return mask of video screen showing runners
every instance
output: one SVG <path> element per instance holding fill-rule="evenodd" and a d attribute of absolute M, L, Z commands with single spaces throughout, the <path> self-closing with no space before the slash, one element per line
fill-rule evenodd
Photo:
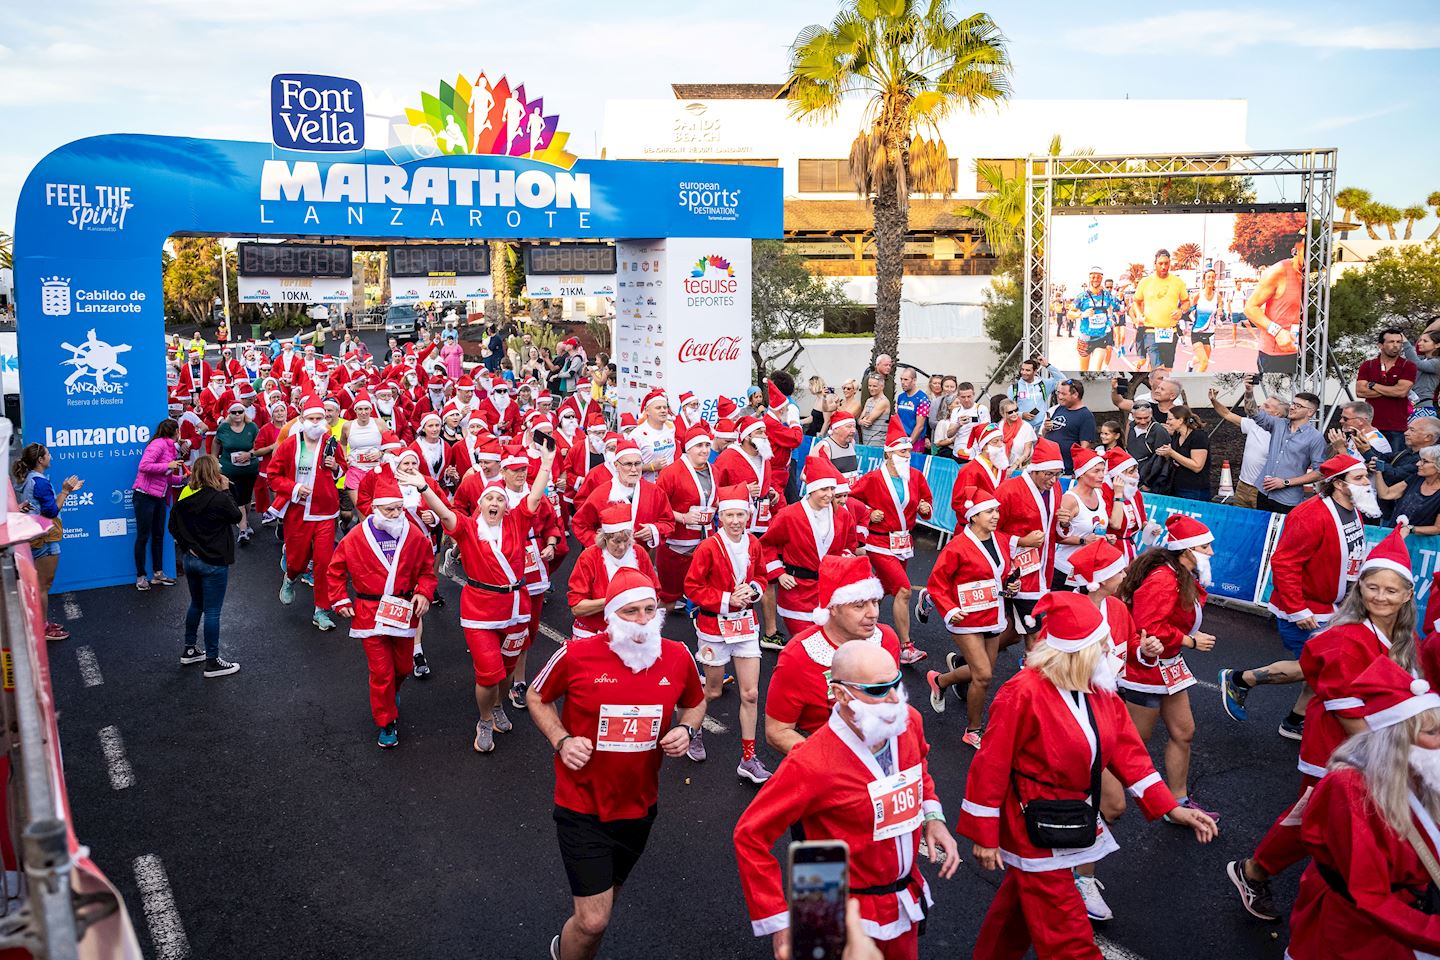
<path fill-rule="evenodd" d="M 1271 209 L 1262 211 L 1129 213 L 1087 212 L 1053 216 L 1049 249 L 1051 293 L 1047 316 L 1050 361 L 1064 371 L 1122 373 L 1164 367 L 1181 373 L 1281 371 L 1293 365 L 1302 330 L 1304 212 Z"/>

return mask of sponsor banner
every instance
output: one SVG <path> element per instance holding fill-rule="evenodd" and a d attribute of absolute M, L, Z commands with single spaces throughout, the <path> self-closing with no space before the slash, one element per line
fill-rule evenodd
<path fill-rule="evenodd" d="M 359 82 L 343 78 L 306 74 L 280 74 L 273 77 L 271 83 L 272 141 L 280 149 L 310 152 L 349 153 L 364 146 L 365 129 L 363 93 Z"/>
<path fill-rule="evenodd" d="M 13 332 L 0 332 L 0 393 L 6 394 L 19 393 L 20 389 L 19 364 L 17 342 L 17 335 Z"/>
<path fill-rule="evenodd" d="M 664 383 L 663 353 L 667 307 L 664 296 L 664 270 L 667 260 L 665 240 L 617 243 L 617 285 L 615 331 L 612 358 L 617 370 L 616 393 L 620 412 L 638 413 L 640 402 L 651 386 Z"/>
<path fill-rule="evenodd" d="M 237 277 L 239 298 L 242 303 L 298 303 L 321 304 L 347 302 L 352 298 L 353 282 L 351 277 L 329 278 L 310 277 L 298 278 L 292 277 L 284 278 L 241 275 Z"/>
<path fill-rule="evenodd" d="M 617 276 L 612 274 L 578 274 L 576 275 L 539 275 L 526 277 L 525 295 L 531 298 L 546 298 L 596 296 L 615 296 L 617 292 Z"/>
<path fill-rule="evenodd" d="M 392 304 L 413 304 L 423 302 L 435 302 L 481 300 L 488 299 L 492 294 L 492 282 L 490 276 L 461 276 L 452 275 L 414 278 L 391 278 Z"/>
<path fill-rule="evenodd" d="M 1423 613 L 1435 573 L 1440 567 L 1440 536 L 1411 534 L 1405 541 L 1411 557 L 1412 570 L 1415 575 L 1415 599 L 1419 610 Z M 1270 571 L 1270 559 L 1274 549 L 1274 542 L 1267 546 L 1256 587 L 1256 602 L 1262 605 L 1268 603 L 1273 587 Z M 1372 547 L 1390 533 L 1390 528 L 1366 525 L 1365 530 L 1367 548 Z M 1276 514 L 1275 518 L 1276 542 L 1283 527 L 1285 516 Z"/>
<path fill-rule="evenodd" d="M 955 460 L 944 457 L 933 457 L 921 454 L 912 454 L 912 465 L 922 468 L 932 494 L 932 516 L 927 520 L 922 518 L 919 522 L 935 529 L 952 532 L 956 529 L 958 519 L 951 505 L 951 498 L 961 465 Z M 883 454 L 883 448 L 869 448 L 876 451 L 877 457 Z M 917 458 L 924 461 L 920 464 L 914 464 Z"/>
<path fill-rule="evenodd" d="M 1163 525 L 1171 514 L 1181 513 L 1196 518 L 1210 529 L 1216 538 L 1215 553 L 1211 560 L 1213 584 L 1209 589 L 1209 594 L 1248 603 L 1255 603 L 1256 586 L 1263 574 L 1268 576 L 1268 554 L 1266 550 L 1271 524 L 1282 518 L 1269 512 L 1204 501 L 1195 501 L 1146 493 L 1144 498 L 1150 520 Z"/>
<path fill-rule="evenodd" d="M 663 386 L 675 406 L 679 393 L 689 390 L 702 399 L 702 416 L 715 418 L 714 398 L 724 394 L 743 406 L 745 393 L 752 381 L 751 334 L 751 243 L 747 240 L 721 240 L 693 238 L 670 238 L 665 241 L 667 256 L 660 300 L 667 306 L 662 350 L 668 378 Z"/>

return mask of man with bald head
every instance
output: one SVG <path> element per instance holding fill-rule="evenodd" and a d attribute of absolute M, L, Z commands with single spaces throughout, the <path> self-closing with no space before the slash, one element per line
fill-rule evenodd
<path fill-rule="evenodd" d="M 902 674 L 892 655 L 874 642 L 851 639 L 833 652 L 829 681 L 834 704 L 828 723 L 790 751 L 770 781 L 781 786 L 760 791 L 737 823 L 734 836 L 741 880 L 755 936 L 772 935 L 776 956 L 789 956 L 789 920 L 780 868 L 771 851 L 782 834 L 798 821 L 807 840 L 843 840 L 850 849 L 850 893 L 859 903 L 863 926 L 888 960 L 914 960 L 918 955 L 918 925 L 932 899 L 918 868 L 919 843 L 923 833 L 932 861 L 942 860 L 941 877 L 952 878 L 958 866 L 958 848 L 947 827 L 929 770 L 921 717 L 907 704 Z"/>

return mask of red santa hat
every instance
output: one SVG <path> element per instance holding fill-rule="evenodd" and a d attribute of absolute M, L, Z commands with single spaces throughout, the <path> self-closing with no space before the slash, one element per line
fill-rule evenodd
<path fill-rule="evenodd" d="M 824 456 L 811 456 L 805 460 L 803 470 L 805 493 L 809 493 L 835 487 L 839 479 L 839 474 Z"/>
<path fill-rule="evenodd" d="M 892 415 L 887 426 L 886 438 L 884 448 L 887 451 L 903 449 L 909 449 L 914 445 L 909 435 L 904 429 L 898 415 Z"/>
<path fill-rule="evenodd" d="M 553 396 L 548 390 L 542 389 L 536 394 L 535 401 L 537 405 L 542 403 L 547 404 L 553 404 Z"/>
<path fill-rule="evenodd" d="M 378 505 L 397 503 L 403 502 L 401 491 L 398 483 L 393 473 L 384 470 L 377 472 L 372 503 Z"/>
<path fill-rule="evenodd" d="M 502 449 L 498 440 L 493 437 L 484 437 L 480 443 L 476 459 L 480 461 L 502 462 Z"/>
<path fill-rule="evenodd" d="M 313 413 L 323 415 L 325 412 L 323 404 L 319 398 L 313 394 L 305 394 L 302 400 L 300 413 L 302 417 Z"/>
<path fill-rule="evenodd" d="M 837 428 L 846 424 L 854 424 L 856 418 L 849 411 L 843 410 L 836 410 L 832 415 L 830 423 L 827 429 L 827 433 L 833 433 Z"/>
<path fill-rule="evenodd" d="M 1107 540 L 1102 538 L 1094 541 L 1078 549 L 1069 556 L 1074 574 L 1091 591 L 1097 590 L 1100 584 L 1126 569 L 1127 564 L 1124 554 Z"/>
<path fill-rule="evenodd" d="M 720 487 L 716 495 L 716 512 L 727 510 L 742 509 L 748 512 L 751 506 L 748 490 L 744 485 L 737 484 Z"/>
<path fill-rule="evenodd" d="M 737 404 L 731 398 L 722 395 L 717 398 L 717 416 L 720 418 L 733 418 L 738 409 Z"/>
<path fill-rule="evenodd" d="M 1376 657 L 1356 678 L 1347 689 L 1348 696 L 1342 699 L 1344 706 L 1338 708 L 1339 716 L 1351 719 L 1363 719 L 1370 730 L 1379 730 L 1402 722 L 1427 710 L 1440 709 L 1440 696 L 1432 692 L 1427 681 L 1415 677 L 1389 657 Z M 1337 710 L 1331 700 L 1326 706 Z"/>
<path fill-rule="evenodd" d="M 1043 640 L 1053 648 L 1066 653 L 1077 653 L 1105 639 L 1110 631 L 1097 606 L 1089 599 L 1076 593 L 1060 591 L 1048 593 L 1040 598 L 1034 609 L 1034 617 L 1043 617 Z"/>
<path fill-rule="evenodd" d="M 689 451 L 693 446 L 703 443 L 713 443 L 712 437 L 709 429 L 703 420 L 691 427 L 683 428 L 677 432 L 676 442 L 681 446 L 682 451 Z"/>
<path fill-rule="evenodd" d="M 737 439 L 743 440 L 758 429 L 764 429 L 765 425 L 763 419 L 747 416 L 740 419 L 738 426 L 738 434 Z"/>
<path fill-rule="evenodd" d="M 1214 537 L 1210 530 L 1197 519 L 1184 514 L 1172 514 L 1166 521 L 1167 538 L 1164 545 L 1166 549 L 1177 552 L 1214 542 Z"/>
<path fill-rule="evenodd" d="M 698 399 L 694 396 L 693 392 L 688 390 L 681 393 L 679 397 L 679 404 L 682 409 L 692 404 L 698 404 Z"/>
<path fill-rule="evenodd" d="M 1130 454 L 1122 447 L 1118 446 L 1104 453 L 1104 459 L 1107 465 L 1106 474 L 1107 479 L 1113 480 L 1126 470 L 1139 466 Z"/>
<path fill-rule="evenodd" d="M 1364 461 L 1347 453 L 1337 455 L 1323 462 L 1320 466 L 1323 480 L 1334 480 L 1343 476 L 1356 469 L 1365 469 Z"/>
<path fill-rule="evenodd" d="M 714 438 L 730 441 L 734 441 L 738 440 L 738 427 L 734 420 L 728 417 L 721 417 L 716 421 L 714 433 Z"/>
<path fill-rule="evenodd" d="M 382 435 L 380 447 L 381 451 L 389 451 L 398 450 L 406 446 L 395 433 L 388 431 L 382 431 Z"/>
<path fill-rule="evenodd" d="M 775 385 L 773 381 L 767 378 L 766 383 L 768 405 L 771 410 L 779 410 L 786 406 L 787 402 L 787 398 L 783 392 Z"/>
<path fill-rule="evenodd" d="M 640 448 L 636 442 L 628 438 L 622 438 L 616 443 L 615 456 L 616 459 L 628 452 L 633 452 L 640 456 Z"/>
<path fill-rule="evenodd" d="M 510 388 L 509 383 L 502 377 L 492 377 L 489 383 L 488 389 L 491 394 L 499 392 L 508 393 Z"/>
<path fill-rule="evenodd" d="M 246 409 L 245 405 L 238 400 L 234 400 L 227 409 L 227 413 L 236 413 L 238 412 L 243 413 Z"/>
<path fill-rule="evenodd" d="M 1063 470 L 1064 465 L 1060 448 L 1055 442 L 1043 437 L 1036 440 L 1032 448 L 1031 459 L 1026 471 L 1042 471 Z"/>
<path fill-rule="evenodd" d="M 218 381 L 222 383 L 226 381 L 226 374 L 221 370 L 215 370 L 210 376 L 209 380 L 212 384 Z"/>
<path fill-rule="evenodd" d="M 1071 449 L 1073 468 L 1073 475 L 1076 479 L 1093 469 L 1099 469 L 1103 478 L 1106 463 L 1105 459 L 1093 450 L 1077 444 L 1073 444 Z"/>
<path fill-rule="evenodd" d="M 430 421 L 441 422 L 441 417 L 433 411 L 429 411 L 422 416 L 417 427 L 422 430 L 427 426 Z M 458 410 L 453 410 L 452 412 L 458 413 Z"/>
<path fill-rule="evenodd" d="M 420 464 L 420 452 L 413 447 L 408 445 L 397 451 L 395 463 L 397 468 L 404 460 L 413 458 L 417 470 Z"/>
<path fill-rule="evenodd" d="M 977 486 L 971 485 L 962 490 L 960 496 L 964 509 L 964 515 L 967 522 L 982 511 L 999 508 L 999 502 L 991 492 L 983 491 Z"/>
<path fill-rule="evenodd" d="M 630 504 L 622 502 L 618 502 L 607 505 L 600 510 L 599 517 L 601 522 L 600 531 L 604 533 L 614 533 L 633 529 L 633 520 Z"/>
<path fill-rule="evenodd" d="M 973 426 L 970 431 L 967 446 L 969 450 L 978 454 L 989 444 L 998 439 L 1003 443 L 1003 433 L 997 425 L 990 423 L 981 423 Z"/>
<path fill-rule="evenodd" d="M 819 602 L 813 616 L 814 622 L 823 625 L 829 621 L 831 607 L 870 600 L 881 600 L 885 594 L 882 584 L 874 575 L 869 561 L 866 557 L 826 555 L 821 561 L 819 572 Z"/>
<path fill-rule="evenodd" d="M 237 399 L 243 401 L 249 401 L 254 399 L 255 395 L 255 390 L 248 380 L 239 380 L 234 387 L 234 392 Z"/>
<path fill-rule="evenodd" d="M 167 407 L 169 411 L 183 411 L 187 401 L 186 397 L 177 392 L 171 392 L 168 397 Z"/>
<path fill-rule="evenodd" d="M 596 428 L 600 428 L 603 430 L 608 430 L 604 415 L 600 408 L 600 404 L 596 403 L 591 405 L 586 411 L 585 424 L 585 429 L 589 431 Z"/>
<path fill-rule="evenodd" d="M 528 469 L 528 459 L 522 446 L 514 445 L 506 445 L 503 449 L 501 464 L 502 469 Z"/>
<path fill-rule="evenodd" d="M 629 566 L 619 569 L 609 582 L 606 595 L 604 614 L 607 621 L 614 618 L 618 610 L 630 604 L 647 600 L 657 600 L 655 586 L 648 576 Z"/>
<path fill-rule="evenodd" d="M 1413 585 L 1415 580 L 1407 544 L 1401 533 L 1401 527 L 1397 526 L 1382 540 L 1370 549 L 1360 569 L 1360 576 L 1373 569 L 1388 569 L 1400 574 Z"/>
<path fill-rule="evenodd" d="M 651 404 L 657 401 L 666 401 L 666 396 L 664 391 L 657 388 L 652 388 L 645 396 L 641 404 L 641 411 L 643 412 L 649 408 Z"/>
<path fill-rule="evenodd" d="M 623 413 L 619 420 L 619 426 L 622 431 L 628 431 L 633 429 L 638 425 L 638 421 L 635 415 L 630 413 Z"/>
<path fill-rule="evenodd" d="M 457 390 L 475 390 L 475 384 L 472 378 L 468 375 L 462 375 L 456 382 Z"/>
<path fill-rule="evenodd" d="M 373 411 L 374 404 L 370 397 L 368 392 L 362 388 L 355 396 L 352 404 L 352 408 L 357 408 L 363 405 L 370 407 Z"/>

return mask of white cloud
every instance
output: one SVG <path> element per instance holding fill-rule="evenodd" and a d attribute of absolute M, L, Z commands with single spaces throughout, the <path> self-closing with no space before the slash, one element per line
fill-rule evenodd
<path fill-rule="evenodd" d="M 1288 46 L 1332 50 L 1420 50 L 1440 48 L 1440 25 L 1403 21 L 1355 26 L 1314 24 L 1277 14 L 1244 10 L 1207 10 L 1170 13 L 1139 19 L 1085 27 L 1067 31 L 1067 42 L 1085 45 L 1103 44 L 1108 48 L 1127 50 L 1130 55 L 1172 57 L 1178 52 L 1229 55 L 1250 47 Z"/>
<path fill-rule="evenodd" d="M 1333 130 L 1376 119 L 1408 109 L 1411 104 L 1407 102 L 1394 104 L 1380 109 L 1359 114 L 1347 115 L 1338 115 L 1322 118 L 1311 125 L 1311 129 L 1317 131 Z"/>

